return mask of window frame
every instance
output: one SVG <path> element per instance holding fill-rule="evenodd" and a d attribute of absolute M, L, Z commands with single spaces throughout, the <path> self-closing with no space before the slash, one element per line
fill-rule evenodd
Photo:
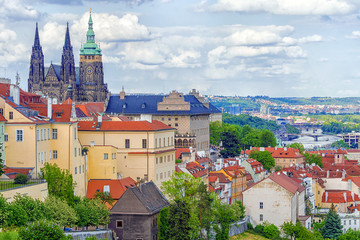
<path fill-rule="evenodd" d="M 56 128 L 52 129 L 52 139 L 56 140 L 57 138 L 58 140 L 58 131 L 57 130 L 59 129 L 54 129 Z"/>
<path fill-rule="evenodd" d="M 24 133 L 23 129 L 16 129 L 15 132 L 16 142 L 23 142 L 24 140 Z M 19 131 L 20 132 L 21 130 L 21 135 L 17 132 Z M 21 136 L 21 139 L 19 139 L 19 136 Z"/>
<path fill-rule="evenodd" d="M 125 139 L 125 148 L 130 148 L 130 139 Z"/>
<path fill-rule="evenodd" d="M 119 229 L 123 229 L 124 227 L 124 221 L 122 220 L 116 220 L 115 225 L 116 228 Z M 121 226 L 118 225 L 118 223 L 121 223 Z"/>

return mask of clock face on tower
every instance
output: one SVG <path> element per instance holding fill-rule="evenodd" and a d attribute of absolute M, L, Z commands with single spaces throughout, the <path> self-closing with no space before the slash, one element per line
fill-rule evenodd
<path fill-rule="evenodd" d="M 93 71 L 92 67 L 89 66 L 86 71 L 87 75 L 91 75 Z"/>

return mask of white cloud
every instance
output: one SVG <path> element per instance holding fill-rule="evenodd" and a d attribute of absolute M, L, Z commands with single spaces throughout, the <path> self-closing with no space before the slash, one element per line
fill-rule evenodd
<path fill-rule="evenodd" d="M 259 45 L 276 43 L 280 41 L 281 37 L 276 33 L 269 31 L 256 31 L 252 29 L 244 29 L 246 30 L 236 32 L 229 36 L 224 39 L 225 43 L 229 45 Z"/>
<path fill-rule="evenodd" d="M 105 41 L 109 42 L 114 41 L 142 41 L 150 39 L 151 35 L 148 29 L 145 25 L 140 24 L 137 16 L 133 14 L 126 14 L 121 17 L 114 15 L 106 13 L 93 13 L 92 16 L 93 23 L 93 27 L 95 32 L 95 37 L 97 41 Z M 88 27 L 89 14 L 85 13 L 79 21 L 74 21 L 72 27 L 72 31 L 76 34 L 80 34 L 85 37 L 86 32 Z"/>
<path fill-rule="evenodd" d="M 350 36 L 346 36 L 346 38 L 353 39 L 360 39 L 360 31 L 352 31 L 352 32 Z"/>
<path fill-rule="evenodd" d="M 229 0 L 218 0 L 215 4 L 211 5 L 208 9 L 215 11 L 226 11 L 249 12 L 268 12 L 273 14 L 292 15 L 336 15 L 347 14 L 352 12 L 356 10 L 355 6 L 347 0 L 303 0 L 299 1 L 295 0 Z"/>
<path fill-rule="evenodd" d="M 7 17 L 13 19 L 19 20 L 26 19 L 35 19 L 39 17 L 39 12 L 32 7 L 25 4 L 23 1 L 19 0 L 0 0 L 0 15 L 3 17 Z"/>
<path fill-rule="evenodd" d="M 6 67 L 10 64 L 15 62 L 20 61 L 28 60 L 29 56 L 28 53 L 30 52 L 25 47 L 23 44 L 18 42 L 17 35 L 13 30 L 7 29 L 1 23 L 0 28 L 0 66 L 2 67 Z"/>

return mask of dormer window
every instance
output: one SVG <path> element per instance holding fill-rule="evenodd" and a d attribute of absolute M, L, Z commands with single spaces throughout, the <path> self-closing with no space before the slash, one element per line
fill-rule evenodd
<path fill-rule="evenodd" d="M 123 108 L 125 109 L 126 108 L 126 104 L 123 104 Z"/>
<path fill-rule="evenodd" d="M 56 112 L 55 115 L 56 113 L 56 118 L 61 118 L 62 116 L 62 112 Z"/>
<path fill-rule="evenodd" d="M 141 106 L 142 109 L 143 107 L 143 110 L 146 106 L 146 104 L 144 102 Z"/>

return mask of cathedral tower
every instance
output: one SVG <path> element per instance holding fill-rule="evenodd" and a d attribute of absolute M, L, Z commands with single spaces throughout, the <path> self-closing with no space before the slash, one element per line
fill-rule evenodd
<path fill-rule="evenodd" d="M 61 102 L 67 100 L 63 97 L 65 97 L 68 86 L 71 85 L 72 89 L 75 94 L 73 95 L 76 95 L 77 86 L 76 85 L 76 79 L 75 64 L 72 45 L 71 44 L 69 30 L 69 25 L 67 22 L 67 26 L 65 38 L 65 43 L 64 43 L 62 56 L 61 63 L 60 75 L 61 97 L 63 99 L 60 99 Z M 78 99 L 71 99 L 76 101 Z"/>
<path fill-rule="evenodd" d="M 91 11 L 88 24 L 88 30 L 86 36 L 86 43 L 81 47 L 80 52 L 80 93 L 78 97 L 78 101 L 95 102 L 100 102 L 105 101 L 108 90 L 107 91 L 107 86 L 104 82 L 103 66 L 102 61 L 102 56 L 100 47 L 95 42 L 95 34 L 93 30 L 93 24 L 91 15 Z"/>
<path fill-rule="evenodd" d="M 28 84 L 28 91 L 33 93 L 42 91 L 42 89 L 44 81 L 44 57 L 40 43 L 40 41 L 38 31 L 38 25 L 36 22 L 36 27 L 34 44 L 32 48 L 32 53 L 31 55 L 30 66 Z"/>

